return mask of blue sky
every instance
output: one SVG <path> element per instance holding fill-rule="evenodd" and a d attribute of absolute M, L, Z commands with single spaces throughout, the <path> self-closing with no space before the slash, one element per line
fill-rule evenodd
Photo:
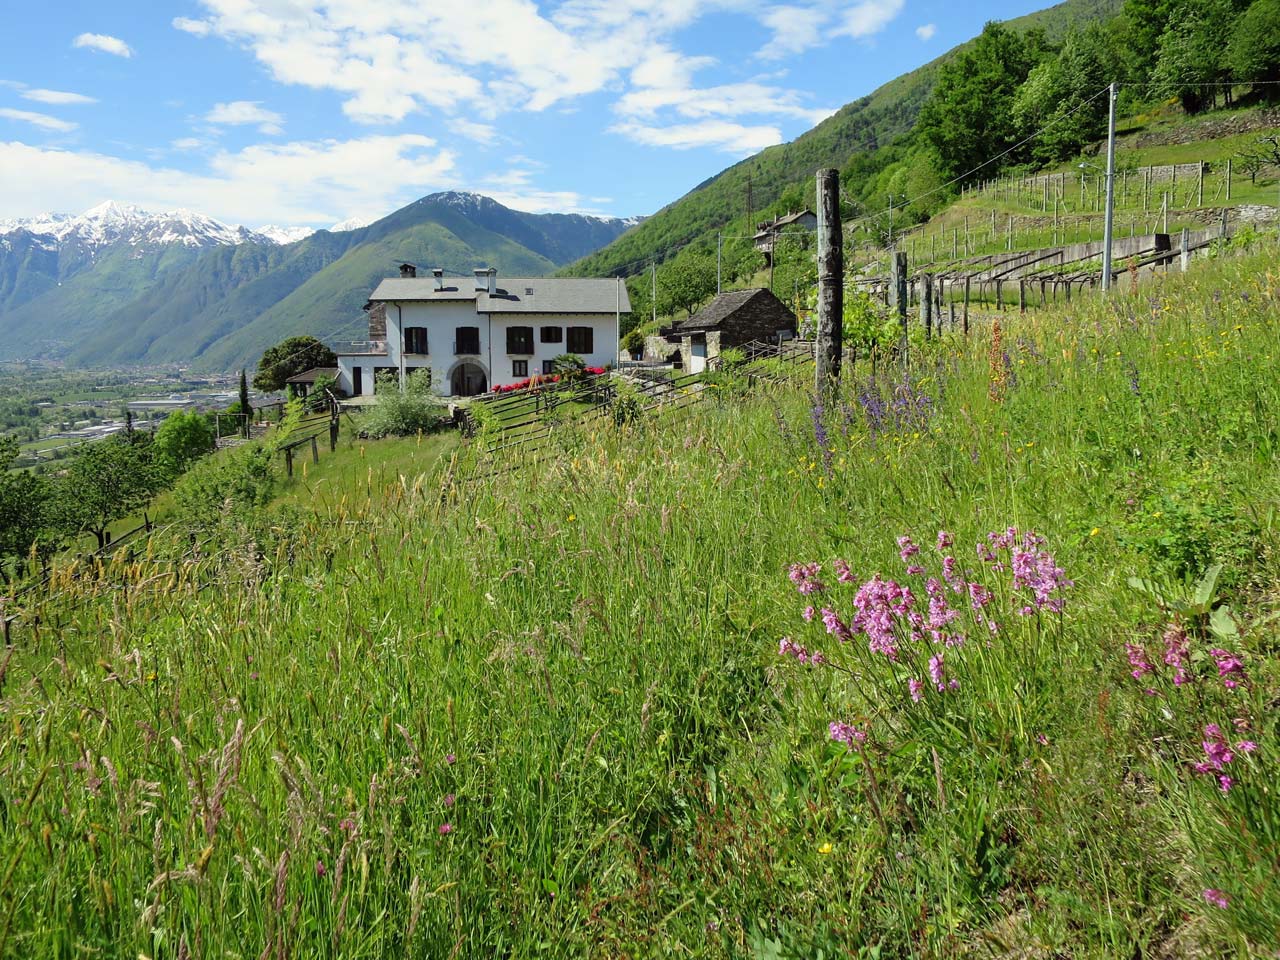
<path fill-rule="evenodd" d="M 521 210 L 649 214 L 731 163 L 772 143 L 794 139 L 830 112 L 977 33 L 987 19 L 1008 19 L 1044 5 L 1033 0 L 959 4 L 937 0 L 574 0 L 541 4 L 525 0 L 192 0 L 164 5 L 147 0 L 27 4 L 7 15 L 0 48 L 0 218 L 82 210 L 108 199 L 156 210 L 186 207 L 233 223 L 324 226 L 350 217 L 375 218 L 436 189 L 475 189 Z"/>

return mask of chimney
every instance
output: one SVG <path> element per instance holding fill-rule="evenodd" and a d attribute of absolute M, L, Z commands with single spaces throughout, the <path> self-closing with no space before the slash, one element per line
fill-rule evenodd
<path fill-rule="evenodd" d="M 488 283 L 487 287 L 489 295 L 496 295 L 497 291 L 497 271 L 495 267 L 490 267 L 487 272 L 488 278 Z"/>
<path fill-rule="evenodd" d="M 400 278 L 416 278 L 416 266 L 409 263 L 402 263 L 399 268 Z"/>
<path fill-rule="evenodd" d="M 484 268 L 477 268 L 473 270 L 474 276 L 474 288 L 476 292 L 488 292 L 489 288 L 488 275 L 488 270 Z"/>
<path fill-rule="evenodd" d="M 432 274 L 434 282 L 434 287 L 437 292 L 443 290 L 443 272 L 442 268 L 432 268 Z"/>

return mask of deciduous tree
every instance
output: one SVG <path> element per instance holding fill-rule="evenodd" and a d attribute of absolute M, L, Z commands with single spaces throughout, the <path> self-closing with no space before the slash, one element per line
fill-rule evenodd
<path fill-rule="evenodd" d="M 330 367 L 336 365 L 336 355 L 327 345 L 312 336 L 296 336 L 289 338 L 264 352 L 253 380 L 254 388 L 264 391 L 275 391 L 284 389 L 286 380 L 297 374 L 315 367 Z"/>

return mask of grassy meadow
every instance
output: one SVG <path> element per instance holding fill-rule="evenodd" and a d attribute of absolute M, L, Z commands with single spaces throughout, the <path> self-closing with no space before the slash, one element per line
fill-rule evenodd
<path fill-rule="evenodd" d="M 910 364 L 863 361 L 821 406 L 804 379 L 747 389 L 726 375 L 710 400 L 669 415 L 557 432 L 554 453 L 477 482 L 471 450 L 433 439 L 373 442 L 297 479 L 255 525 L 221 524 L 213 544 L 159 536 L 143 557 L 96 570 L 65 570 L 17 624 L 0 668 L 0 957 L 243 958 L 292 957 L 1268 957 L 1280 950 L 1279 556 L 1280 247 L 1272 240 L 1104 301 L 1090 298 L 933 344 Z"/>

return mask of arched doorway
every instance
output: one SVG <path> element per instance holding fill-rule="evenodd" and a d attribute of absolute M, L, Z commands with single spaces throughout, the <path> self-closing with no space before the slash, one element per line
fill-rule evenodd
<path fill-rule="evenodd" d="M 453 396 L 471 397 L 484 393 L 487 388 L 487 379 L 484 369 L 475 363 L 464 362 L 457 365 L 451 373 L 451 391 Z"/>

